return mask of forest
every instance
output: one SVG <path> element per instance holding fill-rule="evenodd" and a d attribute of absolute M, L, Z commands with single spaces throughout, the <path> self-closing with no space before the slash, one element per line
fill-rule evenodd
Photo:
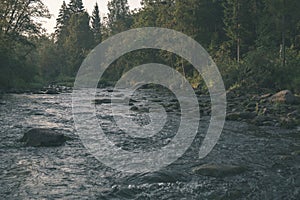
<path fill-rule="evenodd" d="M 127 0 L 112 0 L 107 4 L 109 12 L 106 17 L 100 19 L 98 6 L 96 3 L 91 17 L 87 12 L 81 0 L 71 0 L 67 5 L 64 1 L 60 9 L 54 33 L 50 35 L 45 32 L 39 19 L 47 18 L 51 16 L 47 8 L 41 0 L 5 0 L 0 2 L 0 88 L 5 91 L 14 88 L 24 89 L 33 88 L 40 88 L 49 84 L 57 84 L 72 86 L 77 72 L 83 60 L 94 47 L 111 36 L 130 29 L 142 27 L 162 27 L 177 30 L 191 37 L 201 44 L 209 53 L 217 65 L 222 75 L 226 89 L 243 88 L 250 90 L 257 90 L 264 89 L 277 90 L 288 89 L 296 93 L 300 93 L 300 17 L 299 13 L 300 1 L 296 0 L 174 0 L 142 0 L 140 9 L 130 10 Z M 148 49 L 130 53 L 121 57 L 112 64 L 101 81 L 106 84 L 111 84 L 126 71 L 137 65 L 150 62 L 165 63 L 177 70 L 188 78 L 194 88 L 206 89 L 201 77 L 187 61 L 169 52 L 152 49 Z"/>
<path fill-rule="evenodd" d="M 300 199 L 300 0 L 141 0 L 140 8 L 132 9 L 130 0 L 97 0 L 99 4 L 88 0 L 28 0 L 0 0 L 0 199 L 103 199 L 167 200 L 182 199 L 233 200 L 258 199 Z M 58 2 L 56 23 L 52 33 L 44 28 L 45 22 L 53 17 L 52 8 Z M 161 27 L 167 34 L 137 31 L 138 35 L 131 33 L 144 27 Z M 197 43 L 190 41 L 196 41 L 209 53 L 211 60 L 197 48 Z M 216 71 L 212 59 L 217 66 L 224 83 L 212 71 Z M 117 37 L 126 31 L 131 32 L 125 37 Z M 111 63 L 105 71 L 101 71 L 106 63 Z M 100 12 L 107 9 L 107 15 Z M 137 50 L 136 46 L 146 48 Z M 109 2 L 102 8 L 103 2 Z M 49 3 L 49 11 L 45 2 Z"/>

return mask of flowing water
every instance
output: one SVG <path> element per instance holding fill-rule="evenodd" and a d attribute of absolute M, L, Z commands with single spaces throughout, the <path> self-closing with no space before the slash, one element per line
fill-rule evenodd
<path fill-rule="evenodd" d="M 1 117 L 0 126 L 0 153 L 1 159 L 0 168 L 0 199 L 142 199 L 185 199 L 189 200 L 196 199 L 300 199 L 300 135 L 299 130 L 288 130 L 270 127 L 258 127 L 240 122 L 227 121 L 220 139 L 215 147 L 205 159 L 198 159 L 199 148 L 204 137 L 209 123 L 209 116 L 202 116 L 198 133 L 193 143 L 183 156 L 173 163 L 157 172 L 132 174 L 122 173 L 106 166 L 88 152 L 75 132 L 72 115 L 71 94 L 66 93 L 55 95 L 33 94 L 11 94 L 3 95 L 0 99 L 0 113 Z M 113 119 L 109 104 L 104 103 L 96 105 L 98 120 L 107 137 L 124 150 L 130 151 L 143 149 L 149 151 L 167 145 L 175 135 L 180 121 L 180 112 L 178 112 L 178 103 L 171 94 L 164 93 L 160 95 L 145 89 L 136 94 L 137 101 L 131 102 L 132 106 L 143 108 L 147 101 L 157 101 L 166 107 L 168 114 L 165 127 L 160 134 L 147 139 L 132 139 L 117 127 Z M 55 129 L 73 138 L 62 147 L 26 147 L 18 141 L 26 130 L 38 127 Z M 220 177 L 212 177 L 199 175 L 192 172 L 193 167 L 206 163 L 219 163 L 232 164 L 246 167 L 247 171 L 239 175 Z M 130 117 L 139 124 L 149 124 L 148 112 L 138 112 Z M 105 89 L 99 89 L 97 98 L 109 98 L 111 93 Z M 119 91 L 114 98 L 121 98 L 127 95 L 125 91 Z M 208 100 L 207 99 L 199 97 L 199 102 Z"/>

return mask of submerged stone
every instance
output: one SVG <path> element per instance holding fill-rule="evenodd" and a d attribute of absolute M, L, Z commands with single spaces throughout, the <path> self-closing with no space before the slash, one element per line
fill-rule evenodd
<path fill-rule="evenodd" d="M 220 177 L 231 176 L 235 175 L 240 174 L 246 171 L 246 168 L 241 166 L 232 165 L 224 164 L 204 164 L 202 165 L 194 168 L 193 171 L 194 173 L 199 174 L 205 176 Z"/>

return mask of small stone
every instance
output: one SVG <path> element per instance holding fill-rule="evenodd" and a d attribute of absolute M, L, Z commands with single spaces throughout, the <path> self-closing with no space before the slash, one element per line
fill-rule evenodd
<path fill-rule="evenodd" d="M 46 90 L 45 94 L 59 94 L 59 93 L 55 88 L 51 89 L 53 88 Z"/>

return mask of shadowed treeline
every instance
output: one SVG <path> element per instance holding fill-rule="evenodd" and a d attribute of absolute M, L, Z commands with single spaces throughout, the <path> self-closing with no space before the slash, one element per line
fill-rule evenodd
<path fill-rule="evenodd" d="M 300 17 L 298 13 L 300 2 L 296 0 L 252 0 L 248 1 L 232 0 L 187 0 L 183 1 L 165 0 L 142 0 L 142 9 L 130 11 L 127 0 L 111 0 L 108 4 L 109 13 L 104 19 L 100 19 L 98 6 L 96 3 L 92 16 L 88 15 L 81 0 L 71 0 L 69 4 L 63 3 L 58 16 L 54 34 L 47 37 L 37 19 L 51 16 L 41 0 L 8 0 L 0 2 L 0 12 L 1 16 L 0 27 L 0 85 L 1 89 L 14 88 L 38 88 L 50 83 L 72 85 L 76 74 L 83 60 L 96 45 L 110 36 L 132 28 L 145 27 L 161 27 L 173 29 L 184 33 L 198 41 L 210 54 L 217 64 L 222 75 L 227 89 L 245 87 L 250 88 L 289 89 L 295 92 L 299 92 L 300 76 L 300 34 Z M 178 56 L 165 51 L 147 49 L 130 53 L 121 57 L 112 64 L 101 81 L 107 83 L 117 80 L 122 74 L 135 66 L 151 62 L 156 62 L 169 65 L 185 75 L 194 87 L 206 88 L 201 77 L 189 63 Z"/>

